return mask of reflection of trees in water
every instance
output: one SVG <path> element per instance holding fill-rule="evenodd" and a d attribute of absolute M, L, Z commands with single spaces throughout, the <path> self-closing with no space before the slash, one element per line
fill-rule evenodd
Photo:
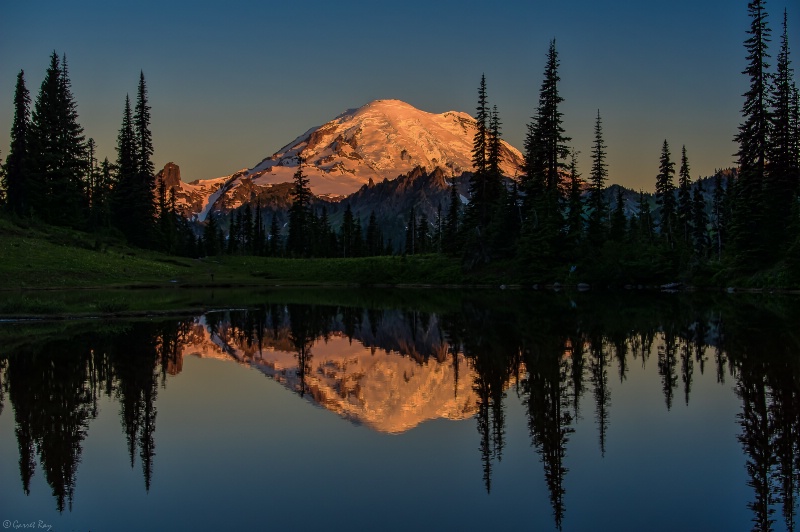
<path fill-rule="evenodd" d="M 776 505 L 780 506 L 783 520 L 787 529 L 795 530 L 796 502 L 800 487 L 800 371 L 800 342 L 795 329 L 782 327 L 782 316 L 750 308 L 739 310 L 747 316 L 746 327 L 727 328 L 722 348 L 737 376 L 736 392 L 742 401 L 742 409 L 738 417 L 741 432 L 738 437 L 746 457 L 748 484 L 753 489 L 753 498 L 748 506 L 752 511 L 753 530 L 771 530 L 775 521 Z M 798 320 L 796 314 L 787 318 L 796 326 Z M 747 333 L 759 330 L 758 337 Z"/>
<path fill-rule="evenodd" d="M 525 406 L 530 439 L 541 461 L 556 526 L 565 523 L 569 438 L 581 416 L 581 400 L 591 388 L 600 454 L 606 453 L 613 391 L 609 379 L 627 380 L 630 358 L 645 367 L 655 351 L 666 408 L 671 409 L 680 385 L 685 404 L 690 401 L 698 371 L 701 376 L 710 364 L 719 384 L 734 376 L 742 406 L 739 435 L 753 497 L 750 505 L 755 530 L 771 529 L 779 506 L 786 528 L 794 529 L 800 469 L 800 344 L 794 328 L 800 320 L 792 307 L 763 308 L 736 301 L 734 305 L 685 303 L 684 298 L 653 296 L 652 301 L 579 298 L 573 303 L 559 296 L 522 294 L 495 306 L 465 298 L 460 308 L 443 313 L 320 305 L 266 304 L 254 310 L 207 314 L 204 319 L 208 331 L 255 360 L 269 348 L 293 351 L 298 359 L 299 394 L 315 394 L 308 386 L 315 342 L 341 334 L 372 349 L 400 353 L 423 365 L 432 357 L 441 363 L 451 359 L 455 376 L 454 394 L 458 394 L 459 355 L 464 354 L 473 372 L 479 447 L 486 490 L 491 493 L 493 465 L 503 458 L 506 428 L 505 403 L 510 386 Z M 184 347 L 197 324 L 186 320 L 178 322 L 136 322 L 96 332 L 80 331 L 65 338 L 57 338 L 5 353 L 0 361 L 0 414 L 7 400 L 13 405 L 22 489 L 28 494 L 38 458 L 59 510 L 71 507 L 82 445 L 101 394 L 116 399 L 132 468 L 139 458 L 146 490 L 150 488 L 154 467 L 157 386 L 181 371 Z M 351 386 L 342 380 L 338 392 L 346 394 Z"/>
<path fill-rule="evenodd" d="M 6 377 L 10 400 L 14 406 L 16 431 L 20 454 L 20 472 L 24 493 L 29 493 L 30 482 L 35 472 L 35 454 L 39 456 L 45 478 L 51 488 L 59 511 L 72 507 L 77 467 L 80 460 L 82 442 L 86 435 L 89 421 L 95 417 L 97 412 L 96 395 L 87 382 L 87 371 L 92 354 L 85 343 L 75 346 L 60 340 L 49 345 L 50 357 L 39 353 L 26 353 L 9 358 Z"/>
<path fill-rule="evenodd" d="M 554 345 L 550 349 L 532 345 L 526 352 L 525 363 L 528 370 L 522 386 L 524 400 L 527 406 L 529 432 L 533 445 L 540 455 L 544 468 L 545 479 L 550 495 L 556 525 L 560 530 L 565 510 L 564 497 L 566 492 L 564 484 L 564 477 L 568 470 L 564 464 L 569 436 L 575 430 L 571 427 L 573 419 L 570 410 L 570 365 L 567 357 L 561 357 L 560 348 Z"/>
<path fill-rule="evenodd" d="M 676 359 L 675 355 L 676 347 L 676 341 L 672 331 L 666 330 L 663 334 L 663 344 L 658 347 L 658 371 L 662 381 L 662 386 L 667 410 L 671 410 L 674 396 L 674 391 L 677 386 L 678 378 L 676 372 Z"/>
<path fill-rule="evenodd" d="M 169 324 L 133 323 L 123 328 L 114 327 L 96 332 L 86 332 L 17 350 L 4 359 L 4 386 L 14 407 L 17 439 L 20 456 L 20 476 L 23 489 L 28 495 L 31 480 L 35 473 L 37 454 L 45 479 L 52 489 L 58 511 L 72 507 L 77 469 L 89 423 L 98 414 L 98 397 L 104 395 L 118 399 L 120 406 L 120 418 L 127 442 L 132 468 L 138 447 L 146 490 L 150 488 L 155 450 L 156 397 L 159 370 L 164 371 L 176 361 L 181 332 L 187 324 Z"/>
<path fill-rule="evenodd" d="M 311 371 L 311 347 L 318 336 L 324 334 L 325 327 L 322 316 L 317 312 L 315 307 L 307 305 L 288 305 L 287 310 L 290 317 L 291 327 L 291 340 L 298 359 L 298 366 L 297 375 L 300 380 L 300 388 L 297 392 L 303 397 L 306 392 L 306 377 Z"/>
<path fill-rule="evenodd" d="M 741 378 L 737 386 L 737 392 L 743 403 L 742 411 L 738 416 L 742 430 L 739 439 L 747 456 L 746 467 L 749 479 L 747 484 L 754 490 L 754 500 L 747 505 L 753 513 L 754 530 L 771 530 L 773 525 L 774 481 L 770 473 L 774 465 L 774 456 L 771 450 L 773 442 L 774 431 L 768 415 L 766 390 L 763 373 L 755 373 L 746 368 L 740 376 Z"/>
<path fill-rule="evenodd" d="M 501 311 L 485 312 L 469 326 L 456 326 L 459 320 L 451 318 L 444 322 L 445 334 L 451 335 L 449 327 L 455 327 L 476 372 L 479 407 L 477 421 L 486 487 L 491 487 L 492 436 L 490 412 L 504 409 L 491 399 L 506 397 L 489 393 L 499 368 L 520 386 L 517 392 L 527 407 L 529 429 L 534 447 L 542 461 L 556 526 L 561 528 L 565 514 L 567 444 L 575 422 L 579 419 L 579 403 L 588 382 L 592 386 L 601 455 L 605 453 L 611 402 L 608 375 L 612 349 L 620 382 L 626 379 L 629 354 L 645 367 L 655 344 L 658 348 L 657 370 L 660 376 L 666 409 L 671 409 L 678 386 L 682 383 L 683 400 L 688 406 L 696 373 L 704 374 L 708 360 L 707 351 L 713 348 L 716 380 L 724 385 L 727 374 L 738 377 L 737 391 L 743 402 L 740 440 L 747 458 L 748 484 L 754 489 L 754 500 L 749 504 L 757 531 L 772 528 L 775 505 L 780 504 L 786 528 L 793 530 L 800 482 L 800 341 L 792 334 L 799 321 L 790 307 L 774 310 L 740 305 L 684 306 L 680 297 L 637 307 L 620 304 L 600 311 L 566 303 L 505 305 Z M 505 352 L 510 367 L 497 360 Z M 754 360 L 761 365 L 747 369 Z M 769 334 L 771 341 L 764 344 L 764 336 Z"/>
<path fill-rule="evenodd" d="M 610 413 L 611 399 L 611 393 L 609 388 L 607 367 L 608 363 L 608 356 L 604 348 L 604 341 L 602 336 L 593 336 L 590 340 L 590 378 L 594 393 L 595 407 L 595 418 L 598 429 L 599 444 L 601 456 L 605 456 L 607 431 Z"/>

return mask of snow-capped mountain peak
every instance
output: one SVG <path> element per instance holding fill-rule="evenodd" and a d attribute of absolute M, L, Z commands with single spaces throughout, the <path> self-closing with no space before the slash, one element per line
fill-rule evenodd
<path fill-rule="evenodd" d="M 248 175 L 257 184 L 288 182 L 296 170 L 299 155 L 305 158 L 312 191 L 319 194 L 350 194 L 371 180 L 375 182 L 395 178 L 419 165 L 431 171 L 436 167 L 442 168 L 448 176 L 456 176 L 472 169 L 471 158 L 472 145 L 476 129 L 475 120 L 466 113 L 454 111 L 437 114 L 422 111 L 400 100 L 376 100 L 356 109 L 350 109 L 324 125 L 311 129 L 248 171 Z M 510 176 L 516 175 L 522 160 L 518 150 L 504 142 L 503 171 Z"/>

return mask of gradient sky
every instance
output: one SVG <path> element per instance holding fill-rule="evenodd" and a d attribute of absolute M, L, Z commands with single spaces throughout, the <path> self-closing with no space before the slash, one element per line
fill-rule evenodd
<path fill-rule="evenodd" d="M 465 111 L 474 115 L 481 73 L 486 73 L 490 104 L 499 106 L 504 138 L 521 150 L 527 124 L 535 111 L 549 41 L 555 37 L 559 54 L 565 130 L 580 153 L 579 168 L 586 177 L 596 112 L 601 111 L 608 154 L 609 182 L 653 191 L 662 142 L 666 137 L 677 160 L 685 143 L 694 179 L 734 164 L 734 141 L 746 86 L 744 41 L 749 24 L 746 0 L 681 0 L 615 1 L 580 0 L 503 2 L 498 5 L 467 0 L 386 2 L 330 1 L 276 2 L 138 1 L 132 4 L 109 1 L 57 2 L 32 0 L 4 2 L 0 23 L 0 156 L 7 156 L 16 76 L 21 68 L 34 101 L 53 50 L 66 54 L 81 125 L 98 144 L 98 155 L 113 160 L 126 92 L 134 99 L 140 70 L 144 71 L 149 92 L 157 169 L 171 160 L 180 166 L 184 181 L 223 176 L 254 165 L 312 127 L 323 124 L 340 113 L 376 99 L 397 98 L 428 112 Z M 800 56 L 800 7 L 791 0 L 767 1 L 773 40 L 770 51 L 775 62 L 784 8 L 789 8 L 790 48 L 796 67 Z"/>

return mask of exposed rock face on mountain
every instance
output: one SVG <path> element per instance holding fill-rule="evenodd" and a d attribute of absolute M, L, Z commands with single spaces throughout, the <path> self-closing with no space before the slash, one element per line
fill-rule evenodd
<path fill-rule="evenodd" d="M 440 114 L 427 113 L 399 100 L 376 100 L 360 108 L 349 110 L 324 125 L 311 129 L 277 152 L 250 169 L 245 169 L 226 177 L 183 184 L 176 191 L 177 203 L 188 217 L 203 221 L 209 211 L 227 211 L 248 202 L 254 202 L 264 198 L 265 190 L 277 184 L 290 182 L 297 169 L 299 156 L 305 160 L 304 172 L 309 178 L 312 192 L 324 200 L 335 201 L 355 192 L 362 186 L 394 179 L 418 167 L 432 174 L 437 167 L 442 177 L 451 178 L 472 170 L 472 146 L 477 127 L 474 119 L 465 113 L 452 111 Z M 520 151 L 502 141 L 502 172 L 511 177 L 518 175 L 523 161 Z M 161 172 L 171 183 L 179 169 L 171 163 Z"/>
<path fill-rule="evenodd" d="M 199 214 L 203 212 L 209 202 L 210 198 L 214 197 L 229 178 L 222 178 L 206 180 L 197 180 L 190 183 L 181 182 L 180 166 L 170 161 L 156 176 L 156 190 L 158 195 L 160 189 L 160 185 L 163 180 L 166 192 L 174 194 L 175 204 L 178 210 L 189 219 L 198 219 Z"/>
<path fill-rule="evenodd" d="M 442 217 L 446 214 L 450 201 L 450 187 L 456 185 L 462 204 L 467 204 L 470 172 L 449 180 L 441 167 L 429 172 L 422 168 L 417 167 L 393 180 L 385 180 L 376 184 L 366 185 L 331 208 L 331 220 L 334 225 L 340 222 L 341 215 L 349 205 L 355 217 L 360 218 L 363 226 L 374 211 L 376 217 L 376 221 L 386 239 L 391 239 L 396 248 L 403 240 L 412 206 L 417 215 L 426 215 L 433 230 L 437 222 L 438 210 L 441 205 Z"/>

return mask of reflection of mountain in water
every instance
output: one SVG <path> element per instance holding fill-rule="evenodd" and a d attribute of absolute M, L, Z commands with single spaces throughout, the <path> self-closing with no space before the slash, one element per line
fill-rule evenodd
<path fill-rule="evenodd" d="M 442 418 L 456 420 L 470 418 L 476 411 L 476 397 L 473 391 L 474 373 L 463 354 L 449 355 L 450 346 L 442 336 L 436 316 L 429 316 L 425 319 L 397 311 L 384 311 L 370 318 L 365 310 L 349 336 L 345 333 L 346 325 L 341 315 L 334 315 L 324 336 L 311 338 L 305 371 L 300 371 L 300 361 L 293 343 L 292 331 L 285 309 L 278 307 L 264 314 L 261 326 L 243 323 L 235 312 L 218 321 L 202 317 L 197 320 L 183 343 L 181 355 L 234 360 L 257 369 L 281 384 L 355 423 L 386 433 L 404 432 L 428 420 Z"/>

